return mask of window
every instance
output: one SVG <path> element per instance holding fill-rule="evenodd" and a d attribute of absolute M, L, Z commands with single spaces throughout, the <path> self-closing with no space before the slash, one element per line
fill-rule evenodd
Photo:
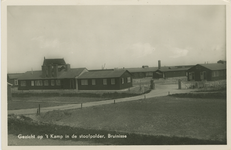
<path fill-rule="evenodd" d="M 31 86 L 34 86 L 34 81 L 31 81 Z"/>
<path fill-rule="evenodd" d="M 21 81 L 20 84 L 21 82 L 21 86 L 26 86 L 26 81 Z"/>
<path fill-rule="evenodd" d="M 18 80 L 14 80 L 14 85 L 18 85 Z"/>
<path fill-rule="evenodd" d="M 103 79 L 103 85 L 107 85 L 107 79 Z"/>
<path fill-rule="evenodd" d="M 48 86 L 49 85 L 48 80 L 44 80 L 44 86 Z"/>
<path fill-rule="evenodd" d="M 55 81 L 53 80 L 51 80 L 51 86 L 55 86 Z"/>
<path fill-rule="evenodd" d="M 36 80 L 35 82 L 35 86 L 42 86 L 43 85 L 42 80 Z"/>
<path fill-rule="evenodd" d="M 214 77 L 218 77 L 220 73 L 219 71 L 213 71 L 212 76 Z"/>
<path fill-rule="evenodd" d="M 56 80 L 56 85 L 58 86 L 62 85 L 60 83 L 60 80 Z"/>
<path fill-rule="evenodd" d="M 124 84 L 124 78 L 121 78 L 121 83 Z"/>
<path fill-rule="evenodd" d="M 88 80 L 81 80 L 81 85 L 88 85 Z"/>
<path fill-rule="evenodd" d="M 127 77 L 127 83 L 130 83 L 131 81 L 131 77 Z"/>
<path fill-rule="evenodd" d="M 111 85 L 114 85 L 115 83 L 115 79 L 111 79 Z"/>
<path fill-rule="evenodd" d="M 92 79 L 92 85 L 96 85 L 96 80 L 94 79 Z"/>

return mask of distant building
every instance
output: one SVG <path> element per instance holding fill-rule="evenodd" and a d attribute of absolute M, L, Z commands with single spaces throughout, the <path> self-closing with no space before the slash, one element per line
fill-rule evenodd
<path fill-rule="evenodd" d="M 140 68 L 126 68 L 126 70 L 128 70 L 131 74 L 133 78 L 141 78 L 148 77 L 152 77 L 154 72 L 159 68 L 157 67 L 144 67 Z"/>
<path fill-rule="evenodd" d="M 132 78 L 131 73 L 126 70 L 122 69 L 116 69 L 114 70 L 96 71 L 86 72 L 79 76 L 77 80 L 78 80 L 78 89 L 81 90 L 119 90 L 128 88 L 132 87 Z"/>
<path fill-rule="evenodd" d="M 220 60 L 218 61 L 217 62 L 217 63 L 224 64 L 226 64 L 226 61 L 224 60 Z"/>
<path fill-rule="evenodd" d="M 226 64 L 214 63 L 212 64 L 198 64 L 194 66 L 187 70 L 187 75 L 188 81 L 201 81 L 205 80 L 210 81 L 226 79 Z"/>
<path fill-rule="evenodd" d="M 186 76 L 186 72 L 189 68 L 193 66 L 194 65 L 187 65 L 175 66 L 171 66 L 165 67 L 167 66 L 162 67 L 161 65 L 161 61 L 159 59 L 158 62 L 158 67 L 154 67 L 142 66 L 142 68 L 126 68 L 132 75 L 133 78 L 138 78 L 153 77 L 155 79 L 164 78 L 179 77 Z"/>
<path fill-rule="evenodd" d="M 26 90 L 47 89 L 78 89 L 77 78 L 79 76 L 88 70 L 85 68 L 71 68 L 70 65 L 65 63 L 64 59 L 45 59 L 44 57 L 44 61 L 42 66 L 42 70 L 38 71 L 28 71 L 20 76 L 18 90 Z"/>
<path fill-rule="evenodd" d="M 155 79 L 162 78 L 166 78 L 179 77 L 183 77 L 185 76 L 186 78 L 186 71 L 190 68 L 188 67 L 182 67 L 171 66 L 167 67 L 162 67 L 154 72 L 153 74 L 153 78 Z"/>

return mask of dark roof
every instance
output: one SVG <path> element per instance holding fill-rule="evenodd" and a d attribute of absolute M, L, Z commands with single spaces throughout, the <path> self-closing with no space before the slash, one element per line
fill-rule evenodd
<path fill-rule="evenodd" d="M 126 68 L 130 73 L 143 72 L 153 72 L 157 70 L 159 68 L 157 67 L 149 67 L 145 68 Z"/>
<path fill-rule="evenodd" d="M 58 76 L 56 77 L 45 77 L 47 78 L 42 77 L 42 71 L 28 71 L 21 75 L 19 79 L 21 80 L 36 79 L 53 79 L 57 78 L 55 79 L 68 78 L 74 78 L 80 75 L 86 68 L 71 68 L 70 70 L 66 71 L 62 70 L 64 71 L 58 72 Z"/>
<path fill-rule="evenodd" d="M 82 75 L 77 78 L 79 79 L 90 79 L 94 78 L 92 79 L 97 78 L 114 78 L 122 76 L 127 70 L 121 69 L 117 69 L 119 70 L 114 70 L 102 71 L 86 72 L 82 74 Z"/>
<path fill-rule="evenodd" d="M 115 69 L 99 69 L 95 70 L 88 70 L 89 72 L 102 71 L 113 71 Z"/>
<path fill-rule="evenodd" d="M 178 71 L 185 71 L 189 69 L 189 67 L 177 68 L 179 67 L 160 67 L 162 68 L 157 70 L 160 70 L 158 71 L 165 72 Z"/>
<path fill-rule="evenodd" d="M 9 78 L 10 79 L 16 79 L 20 77 L 23 73 L 10 73 L 8 74 Z"/>
<path fill-rule="evenodd" d="M 51 64 L 52 65 L 56 65 L 54 64 L 61 65 L 66 65 L 66 63 L 64 59 L 44 59 L 43 64 L 43 65 L 47 66 Z"/>
<path fill-rule="evenodd" d="M 214 63 L 210 64 L 197 64 L 209 69 L 210 70 L 222 70 L 226 69 L 226 64 Z"/>

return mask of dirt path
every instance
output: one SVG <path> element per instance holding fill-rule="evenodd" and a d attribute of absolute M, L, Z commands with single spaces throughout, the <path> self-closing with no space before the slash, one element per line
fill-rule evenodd
<path fill-rule="evenodd" d="M 123 98 L 112 100 L 106 100 L 102 101 L 92 102 L 83 103 L 82 106 L 83 107 L 89 107 L 101 105 L 110 104 L 121 102 L 131 101 L 149 98 L 156 97 L 165 96 L 169 94 L 182 93 L 187 93 L 195 90 L 191 89 L 183 89 L 179 90 L 176 84 L 168 85 L 159 85 L 157 84 L 154 91 L 153 89 L 150 93 L 138 96 Z M 41 108 L 40 112 L 43 113 L 54 110 L 65 110 L 72 109 L 81 108 L 81 104 L 67 104 L 69 105 L 65 105 L 49 107 Z M 17 114 L 19 115 L 36 114 L 37 110 L 37 108 L 31 108 L 33 109 L 28 109 L 12 110 L 8 110 L 8 114 Z"/>

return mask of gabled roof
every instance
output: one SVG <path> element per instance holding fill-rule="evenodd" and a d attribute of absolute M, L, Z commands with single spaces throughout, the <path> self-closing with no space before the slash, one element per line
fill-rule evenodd
<path fill-rule="evenodd" d="M 61 65 L 66 65 L 66 63 L 64 59 L 44 59 L 43 64 L 43 65 L 47 66 L 51 64 L 52 65 L 56 65 L 54 64 Z"/>
<path fill-rule="evenodd" d="M 20 77 L 23 73 L 10 73 L 8 74 L 9 78 L 10 79 L 16 79 Z"/>
<path fill-rule="evenodd" d="M 157 67 L 147 67 L 145 68 L 126 68 L 130 73 L 143 72 L 154 72 L 159 68 Z"/>
<path fill-rule="evenodd" d="M 121 69 L 117 69 L 119 70 L 114 70 L 100 71 L 86 72 L 79 76 L 78 79 L 87 79 L 102 78 L 116 78 L 121 76 L 128 70 Z"/>
<path fill-rule="evenodd" d="M 226 69 L 226 64 L 214 63 L 210 63 L 212 64 L 197 64 L 209 69 L 210 70 L 222 70 Z"/>
<path fill-rule="evenodd" d="M 80 75 L 86 68 L 71 68 L 70 70 L 66 71 L 62 70 L 64 71 L 58 72 L 58 76 L 56 77 L 42 77 L 42 71 L 28 71 L 21 75 L 19 79 L 21 80 L 36 79 L 54 79 L 69 78 L 74 78 Z"/>

